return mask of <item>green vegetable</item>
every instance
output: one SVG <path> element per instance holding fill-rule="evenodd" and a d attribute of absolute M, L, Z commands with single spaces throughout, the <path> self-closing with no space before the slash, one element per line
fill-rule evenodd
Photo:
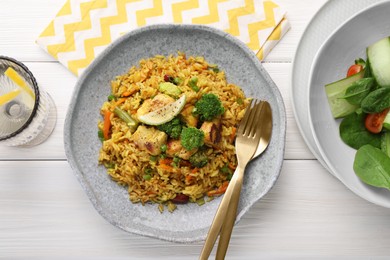
<path fill-rule="evenodd" d="M 375 86 L 375 80 L 372 78 L 364 78 L 358 80 L 350 85 L 347 89 L 343 98 L 345 98 L 350 104 L 359 106 L 362 101 L 370 92 Z"/>
<path fill-rule="evenodd" d="M 230 180 L 232 178 L 233 172 L 228 166 L 227 162 L 220 170 L 223 174 L 227 176 L 227 180 Z"/>
<path fill-rule="evenodd" d="M 189 159 L 190 162 L 192 166 L 199 168 L 201 168 L 208 164 L 208 159 L 207 155 L 203 152 L 202 151 L 198 151 L 198 152 L 192 155 Z"/>
<path fill-rule="evenodd" d="M 161 152 L 165 153 L 167 150 L 167 146 L 168 145 L 164 144 L 163 145 L 162 144 L 160 148 Z"/>
<path fill-rule="evenodd" d="M 220 72 L 220 70 L 216 64 L 209 64 L 209 65 L 208 69 L 214 71 L 212 72 L 216 73 Z"/>
<path fill-rule="evenodd" d="M 197 87 L 198 78 L 196 77 L 192 77 L 188 83 L 189 86 L 196 92 L 198 92 L 200 90 L 198 86 Z"/>
<path fill-rule="evenodd" d="M 108 169 L 114 169 L 115 167 L 115 163 L 111 162 L 108 162 L 104 163 L 104 166 Z"/>
<path fill-rule="evenodd" d="M 210 94 L 205 94 L 195 103 L 195 107 L 193 112 L 195 115 L 199 115 L 201 120 L 204 121 L 210 121 L 216 117 L 222 115 L 225 111 L 221 101 L 219 99 L 215 94 L 209 93 Z"/>
<path fill-rule="evenodd" d="M 351 76 L 335 82 L 325 85 L 325 90 L 330 108 L 332 114 L 334 118 L 339 118 L 344 117 L 354 112 L 358 107 L 354 105 L 352 105 L 347 101 L 343 98 L 347 89 L 356 81 L 363 78 L 363 70 L 357 74 Z"/>
<path fill-rule="evenodd" d="M 155 162 L 158 160 L 158 156 L 152 156 L 154 155 L 150 156 L 150 161 Z M 161 148 L 160 147 L 160 149 L 161 149 Z"/>
<path fill-rule="evenodd" d="M 103 142 L 104 140 L 104 135 L 102 130 L 98 130 L 98 138 L 101 139 L 99 140 Z"/>
<path fill-rule="evenodd" d="M 390 113 L 387 113 L 387 114 L 383 122 L 383 127 L 388 130 L 390 130 Z"/>
<path fill-rule="evenodd" d="M 168 95 L 176 97 L 180 95 L 182 93 L 179 87 L 174 84 L 170 82 L 163 82 L 159 84 L 159 90 L 164 93 Z"/>
<path fill-rule="evenodd" d="M 370 145 L 365 145 L 360 148 L 356 153 L 353 168 L 357 176 L 365 183 L 376 187 L 380 187 L 385 188 L 390 190 L 390 158 L 379 149 L 374 147 Z"/>
<path fill-rule="evenodd" d="M 165 132 L 168 136 L 174 139 L 178 139 L 179 138 L 183 127 L 183 123 L 181 121 L 178 117 L 175 117 L 174 119 L 168 122 L 161 125 L 158 125 L 157 128 L 161 131 Z"/>
<path fill-rule="evenodd" d="M 180 136 L 182 146 L 187 150 L 192 150 L 200 147 L 203 146 L 204 142 L 204 133 L 203 131 L 193 127 L 189 127 L 187 128 L 183 128 L 183 129 Z"/>
<path fill-rule="evenodd" d="M 359 59 L 355 59 L 355 64 L 357 65 L 361 65 L 364 69 L 366 65 L 366 64 L 365 60 L 361 58 L 357 58 Z"/>
<path fill-rule="evenodd" d="M 177 77 L 176 77 L 172 80 L 172 84 L 173 83 L 176 85 L 180 85 L 183 81 L 181 78 Z"/>
<path fill-rule="evenodd" d="M 343 119 L 340 125 L 339 132 L 340 130 L 340 136 L 344 143 L 348 145 L 353 148 L 358 149 L 363 145 L 370 144 L 376 147 L 380 148 L 381 142 L 381 137 L 382 136 L 370 133 L 365 127 L 364 123 L 365 115 L 364 113 L 359 115 L 354 113 Z"/>
<path fill-rule="evenodd" d="M 144 174 L 143 177 L 144 180 L 149 180 L 153 177 L 152 176 L 148 174 Z"/>
<path fill-rule="evenodd" d="M 143 179 L 146 180 L 150 180 L 152 177 L 153 170 L 150 168 L 145 168 L 144 171 Z"/>
<path fill-rule="evenodd" d="M 125 122 L 126 122 L 132 133 L 135 132 L 138 126 L 138 122 L 130 116 L 127 112 L 123 110 L 118 107 L 115 107 L 114 112 L 115 114 Z"/>
<path fill-rule="evenodd" d="M 220 170 L 223 174 L 228 175 L 226 174 L 231 174 L 232 173 L 230 167 L 229 169 L 227 162 Z"/>
<path fill-rule="evenodd" d="M 115 95 L 111 94 L 110 94 L 107 99 L 108 99 L 108 101 L 116 100 L 117 99 Z"/>
<path fill-rule="evenodd" d="M 178 167 L 181 161 L 181 158 L 180 158 L 176 156 L 173 158 L 173 163 L 172 161 L 173 166 Z"/>
<path fill-rule="evenodd" d="M 196 203 L 200 206 L 204 205 L 205 203 L 205 201 L 203 197 L 201 198 L 197 200 L 196 199 Z"/>
<path fill-rule="evenodd" d="M 382 87 L 390 87 L 390 75 L 389 71 L 390 65 L 390 37 L 386 37 L 378 41 L 367 47 L 367 51 L 366 51 L 370 66 L 371 72 L 375 79 L 378 85 Z"/>
<path fill-rule="evenodd" d="M 371 69 L 369 59 L 367 59 L 365 69 L 363 70 L 365 70 L 364 75 L 365 79 L 367 77 L 373 77 L 372 72 L 371 74 Z"/>
<path fill-rule="evenodd" d="M 384 110 L 385 109 L 390 107 L 390 88 L 380 88 L 371 92 L 363 99 L 361 103 L 361 107 L 365 113 L 378 113 Z"/>
<path fill-rule="evenodd" d="M 381 136 L 381 148 L 382 152 L 386 154 L 389 158 L 390 156 L 390 132 L 384 132 Z"/>
<path fill-rule="evenodd" d="M 244 102 L 245 101 L 241 98 L 237 98 L 236 102 L 240 105 L 242 105 Z"/>

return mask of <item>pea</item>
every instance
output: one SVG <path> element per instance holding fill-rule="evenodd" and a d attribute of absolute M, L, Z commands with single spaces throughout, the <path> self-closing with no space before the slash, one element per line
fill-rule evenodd
<path fill-rule="evenodd" d="M 167 146 L 168 145 L 165 144 L 161 145 L 160 149 L 162 152 L 166 152 L 167 148 Z"/>
<path fill-rule="evenodd" d="M 98 133 L 98 137 L 103 143 L 104 139 L 104 135 L 102 130 L 99 130 Z"/>
<path fill-rule="evenodd" d="M 108 101 L 116 100 L 116 96 L 112 94 L 111 93 L 108 97 Z"/>
<path fill-rule="evenodd" d="M 143 176 L 144 181 L 145 180 L 150 180 L 152 178 L 151 175 L 145 174 Z"/>

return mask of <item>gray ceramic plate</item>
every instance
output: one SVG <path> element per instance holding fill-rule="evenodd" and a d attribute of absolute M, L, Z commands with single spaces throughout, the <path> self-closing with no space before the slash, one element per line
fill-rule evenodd
<path fill-rule="evenodd" d="M 390 13 L 390 1 L 376 4 L 358 13 L 335 30 L 320 49 L 316 57 L 313 62 L 311 77 L 309 81 L 310 88 L 308 97 L 309 111 L 309 116 L 313 135 L 315 142 L 322 157 L 332 172 L 349 188 L 354 192 L 363 198 L 376 204 L 386 207 L 390 207 L 390 192 L 385 189 L 375 188 L 360 181 L 353 171 L 353 163 L 356 151 L 344 144 L 339 135 L 339 125 L 342 120 L 336 120 L 332 117 L 325 92 L 324 85 L 335 81 L 344 78 L 347 70 L 354 60 L 360 57 L 366 59 L 366 47 L 379 40 L 390 35 L 390 25 L 387 21 Z"/>
<path fill-rule="evenodd" d="M 241 86 L 248 97 L 256 97 L 270 102 L 273 114 L 273 129 L 271 142 L 265 153 L 248 165 L 238 211 L 238 220 L 248 211 L 251 206 L 268 192 L 278 178 L 283 161 L 285 141 L 286 120 L 284 104 L 279 91 L 252 51 L 243 44 L 228 34 L 208 27 L 189 25 L 155 25 L 137 30 L 125 35 L 107 48 L 88 68 L 80 78 L 75 88 L 65 123 L 64 134 L 65 152 L 76 176 L 96 209 L 104 218 L 117 227 L 130 232 L 176 242 L 189 242 L 204 240 L 221 198 L 216 199 L 200 207 L 193 203 L 179 206 L 172 214 L 168 212 L 160 213 L 155 204 L 132 204 L 129 200 L 127 190 L 119 186 L 109 178 L 104 167 L 97 165 L 99 151 L 101 144 L 97 136 L 97 124 L 100 119 L 99 109 L 110 93 L 110 82 L 117 75 L 124 74 L 132 65 L 138 65 L 139 60 L 157 55 L 175 54 L 179 51 L 185 52 L 188 56 L 203 56 L 211 63 L 218 64 L 219 68 L 225 71 L 228 81 Z"/>

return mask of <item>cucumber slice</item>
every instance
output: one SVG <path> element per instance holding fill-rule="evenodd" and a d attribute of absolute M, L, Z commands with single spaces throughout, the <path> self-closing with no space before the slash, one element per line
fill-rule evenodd
<path fill-rule="evenodd" d="M 380 87 L 390 87 L 390 37 L 386 37 L 371 45 L 367 49 L 367 56 L 369 60 L 370 64 L 371 72 Z"/>
<path fill-rule="evenodd" d="M 364 76 L 364 70 L 351 76 L 335 82 L 325 85 L 325 89 L 331 111 L 334 118 L 339 118 L 344 117 L 352 113 L 358 109 L 358 106 L 350 104 L 348 101 L 343 98 L 345 96 L 345 92 L 350 85 Z"/>

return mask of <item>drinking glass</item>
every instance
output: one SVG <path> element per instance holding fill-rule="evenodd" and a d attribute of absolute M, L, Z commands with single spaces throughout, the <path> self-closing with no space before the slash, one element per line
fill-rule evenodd
<path fill-rule="evenodd" d="M 36 80 L 30 70 L 22 63 L 12 58 L 0 56 L 0 143 L 9 146 L 19 146 L 30 147 L 41 143 L 49 137 L 55 127 L 57 115 L 56 107 L 52 99 L 48 93 L 39 88 Z"/>

